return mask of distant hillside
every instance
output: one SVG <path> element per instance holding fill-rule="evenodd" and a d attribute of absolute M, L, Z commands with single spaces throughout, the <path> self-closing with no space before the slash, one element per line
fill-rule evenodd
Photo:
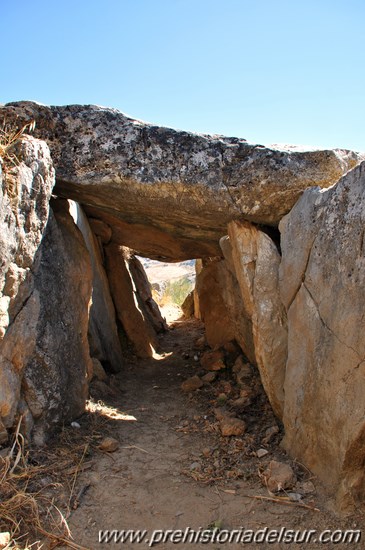
<path fill-rule="evenodd" d="M 180 306 L 189 292 L 194 288 L 195 282 L 195 260 L 190 260 L 182 262 L 176 263 L 161 262 L 145 258 L 139 257 L 146 271 L 147 275 L 152 287 L 155 300 L 161 305 L 168 303 L 173 303 Z"/>

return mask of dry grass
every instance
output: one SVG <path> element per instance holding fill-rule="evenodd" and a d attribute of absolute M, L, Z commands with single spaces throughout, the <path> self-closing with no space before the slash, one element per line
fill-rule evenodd
<path fill-rule="evenodd" d="M 4 163 L 11 165 L 16 166 L 20 163 L 19 162 L 13 150 L 14 145 L 16 144 L 26 131 L 30 132 L 34 131 L 35 127 L 35 122 L 34 120 L 24 125 L 21 129 L 16 128 L 12 125 L 7 124 L 5 120 L 0 128 L 0 157 Z"/>
<path fill-rule="evenodd" d="M 6 190 L 11 203 L 15 209 L 17 205 L 17 198 L 18 194 L 17 181 L 17 175 L 12 173 L 12 170 L 20 164 L 19 160 L 14 150 L 16 145 L 25 133 L 26 132 L 32 132 L 35 128 L 35 122 L 34 120 L 21 127 L 20 129 L 8 124 L 4 121 L 0 129 L 0 161 Z"/>
<path fill-rule="evenodd" d="M 78 508 L 89 485 L 82 482 L 81 474 L 91 468 L 91 456 L 98 447 L 101 439 L 112 429 L 115 422 L 122 420 L 126 421 L 135 420 L 132 416 L 100 401 L 88 400 L 81 430 L 66 426 L 55 440 L 42 448 L 26 448 L 24 439 L 20 431 L 22 418 L 19 419 L 10 447 L 0 452 L 0 532 L 9 532 L 11 541 L 3 550 L 50 550 L 60 546 L 80 550 L 89 550 L 77 544 L 73 539 L 67 521 L 74 510 Z"/>
<path fill-rule="evenodd" d="M 87 433 L 81 433 L 78 429 L 64 428 L 57 442 L 41 449 L 35 448 L 26 451 L 23 437 L 20 432 L 21 418 L 13 438 L 12 446 L 6 450 L 6 454 L 0 457 L 0 532 L 9 532 L 11 541 L 6 547 L 6 550 L 50 550 L 60 545 L 78 550 L 84 549 L 73 540 L 67 521 L 73 510 L 77 508 L 83 495 L 88 487 L 80 485 L 79 480 L 80 474 L 91 467 L 90 456 L 92 450 L 101 438 L 98 430 L 105 423 L 100 406 L 95 410 L 89 412 Z"/>

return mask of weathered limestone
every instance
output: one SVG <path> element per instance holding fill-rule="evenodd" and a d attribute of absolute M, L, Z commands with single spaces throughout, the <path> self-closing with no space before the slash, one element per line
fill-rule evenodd
<path fill-rule="evenodd" d="M 116 309 L 118 318 L 125 331 L 128 338 L 133 345 L 137 355 L 141 357 L 148 357 L 152 356 L 157 347 L 157 335 L 141 303 L 139 293 L 131 271 L 130 263 L 131 261 L 131 254 L 128 248 L 111 243 L 105 247 L 106 257 L 106 268 L 111 292 Z"/>
<path fill-rule="evenodd" d="M 32 277 L 31 268 L 47 223 L 49 208 L 49 201 L 54 183 L 54 170 L 47 145 L 43 142 L 26 136 L 13 147 L 12 152 L 18 159 L 19 165 L 15 166 L 9 161 L 2 175 L 0 166 L 0 318 L 0 339 L 4 336 L 8 327 L 21 310 L 32 291 Z"/>
<path fill-rule="evenodd" d="M 195 287 L 199 302 L 199 310 L 200 318 L 204 321 L 207 343 L 213 348 L 217 348 L 234 339 L 235 335 L 234 324 L 232 321 L 231 312 L 227 302 L 229 298 L 227 281 L 229 274 L 225 262 L 219 258 L 203 261 L 202 268 L 197 275 Z"/>
<path fill-rule="evenodd" d="M 246 304 L 242 298 L 233 258 L 231 241 L 227 234 L 220 241 L 220 246 L 224 256 L 226 266 L 229 271 L 229 275 L 227 278 L 227 290 L 231 298 L 227 301 L 230 311 L 231 317 L 235 325 L 235 339 L 251 363 L 256 364 L 256 360 L 253 337 L 252 326 L 252 320 L 247 310 Z"/>
<path fill-rule="evenodd" d="M 0 414 L 1 424 L 8 428 L 13 426 L 21 398 L 21 382 L 26 362 L 34 350 L 36 338 L 36 327 L 40 311 L 40 297 L 34 286 L 34 269 L 39 261 L 38 249 L 47 224 L 49 209 L 49 201 L 54 183 L 54 171 L 48 148 L 44 142 L 29 137 L 25 137 L 12 148 L 20 164 L 16 167 L 9 162 L 3 167 L 6 172 L 0 175 L 0 352 Z"/>
<path fill-rule="evenodd" d="M 340 176 L 359 161 L 359 154 L 341 150 L 321 151 L 317 150 L 305 151 L 292 147 L 278 149 L 251 144 L 242 139 L 194 134 L 155 126 L 131 119 L 116 110 L 93 106 L 48 107 L 29 102 L 18 102 L 1 107 L 0 114 L 10 119 L 17 116 L 18 122 L 36 120 L 36 135 L 46 140 L 50 146 L 57 173 L 56 192 L 61 196 L 71 198 L 87 207 L 86 214 L 105 221 L 112 229 L 112 241 L 129 247 L 150 257 L 178 260 L 221 255 L 218 242 L 226 233 L 227 223 L 235 219 L 244 218 L 253 222 L 274 225 L 290 210 L 305 189 L 314 185 L 327 187 L 335 183 Z"/>
<path fill-rule="evenodd" d="M 306 465 L 333 489 L 338 489 L 339 502 L 343 508 L 363 499 L 365 484 L 364 466 L 365 448 L 365 423 L 364 419 L 365 395 L 365 340 L 364 336 L 365 272 L 364 226 L 365 222 L 365 162 L 346 175 L 331 189 L 324 191 L 317 188 L 306 191 L 292 211 L 281 223 L 283 259 L 280 268 L 280 285 L 282 298 L 288 311 L 288 359 L 286 368 L 284 420 L 286 449 Z"/>
<path fill-rule="evenodd" d="M 202 269 L 198 269 L 195 291 L 197 295 L 197 301 L 199 305 L 199 314 L 204 323 L 207 341 L 211 348 L 218 348 L 233 340 L 237 341 L 246 354 L 250 361 L 255 362 L 255 357 L 249 323 L 243 302 L 240 293 L 236 277 L 229 267 L 228 261 L 217 258 L 202 261 Z"/>
<path fill-rule="evenodd" d="M 6 161 L 6 174 L 2 176 L 0 190 L 0 252 L 1 256 L 0 273 L 0 302 L 3 307 L 1 314 L 0 359 L 0 428 L 2 444 L 6 441 L 6 429 L 13 428 L 22 414 L 22 432 L 40 445 L 54 430 L 55 425 L 69 420 L 82 413 L 87 393 L 87 378 L 91 367 L 87 337 L 88 313 L 91 291 L 91 274 L 87 250 L 84 246 L 82 237 L 61 202 L 53 202 L 57 214 L 50 213 L 49 202 L 54 182 L 54 170 L 46 143 L 24 136 L 13 148 L 20 165 L 14 166 Z"/>
<path fill-rule="evenodd" d="M 96 237 L 91 230 L 88 220 L 81 207 L 72 201 L 70 209 L 75 222 L 82 234 L 89 253 L 93 272 L 92 293 L 92 303 L 90 311 L 89 332 L 90 354 L 101 361 L 103 365 L 113 372 L 119 372 L 123 362 L 121 346 L 117 330 L 115 308 L 110 293 L 109 284 L 103 264 L 102 253 L 102 248 L 99 244 Z M 107 241 L 108 228 L 94 222 L 94 227 L 97 225 L 98 236 L 102 236 L 104 242 Z"/>
<path fill-rule="evenodd" d="M 283 391 L 287 353 L 287 327 L 286 314 L 280 298 L 279 289 L 279 266 L 281 258 L 276 245 L 268 235 L 248 222 L 231 222 L 228 227 L 229 236 L 232 249 L 232 258 L 242 298 L 247 315 L 252 324 L 252 332 L 255 357 L 263 385 L 275 413 L 278 417 L 282 419 L 284 400 L 284 395 Z"/>
<path fill-rule="evenodd" d="M 92 374 L 92 365 L 89 353 L 88 335 L 89 307 L 91 303 L 92 275 L 89 255 L 81 235 L 68 211 L 68 201 L 52 201 L 55 214 L 51 212 L 44 237 L 40 249 L 40 259 L 34 282 L 34 289 L 39 301 L 39 313 L 35 328 L 36 333 L 33 353 L 29 355 L 22 380 L 21 393 L 34 422 L 33 439 L 37 444 L 42 444 L 47 438 L 62 423 L 70 421 L 84 412 L 85 402 L 88 396 L 88 383 Z"/>
<path fill-rule="evenodd" d="M 151 325 L 153 330 L 157 333 L 164 332 L 167 328 L 166 320 L 162 316 L 158 304 L 154 301 L 150 284 L 142 263 L 133 255 L 128 260 L 130 273 L 134 283 L 137 294 L 138 304 L 146 320 Z"/>
<path fill-rule="evenodd" d="M 6 115 L 9 121 L 18 116 L 17 125 L 36 119 L 37 135 L 48 141 L 55 162 L 57 183 L 54 191 L 60 198 L 48 208 L 55 177 L 47 144 L 26 136 L 14 147 L 20 166 L 7 165 L 0 187 L 0 445 L 7 443 L 8 432 L 22 418 L 22 432 L 42 444 L 57 424 L 69 421 L 83 411 L 93 368 L 89 350 L 88 331 L 96 376 L 106 376 L 98 359 L 111 371 L 119 370 L 122 360 L 114 309 L 138 356 L 151 356 L 158 345 L 157 333 L 166 326 L 154 301 L 143 268 L 130 249 L 156 259 L 180 260 L 197 257 L 197 287 L 193 295 L 195 312 L 206 324 L 207 342 L 214 348 L 236 339 L 251 362 L 258 365 L 264 387 L 276 414 L 285 423 L 285 447 L 330 486 L 337 485 L 339 503 L 344 509 L 363 499 L 365 450 L 365 340 L 363 335 L 365 296 L 365 161 L 336 182 L 338 178 L 364 157 L 347 151 L 301 151 L 295 148 L 268 148 L 237 139 L 180 132 L 135 121 L 114 110 L 91 106 L 47 107 L 25 102 L 0 107 L 0 117 Z M 83 203 L 76 217 L 84 238 L 71 219 L 65 197 Z M 282 246 L 270 236 L 270 227 L 280 223 Z M 93 304 L 89 318 L 91 292 Z"/>

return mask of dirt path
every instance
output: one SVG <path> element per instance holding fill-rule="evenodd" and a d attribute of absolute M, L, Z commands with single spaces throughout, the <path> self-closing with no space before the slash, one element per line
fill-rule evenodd
<path fill-rule="evenodd" d="M 77 543 L 93 550 L 99 548 L 129 548 L 148 547 L 148 543 L 98 543 L 98 530 L 147 529 L 150 537 L 154 529 L 175 529 L 219 527 L 223 529 L 245 528 L 255 530 L 265 528 L 322 529 L 339 528 L 339 522 L 328 512 L 322 510 L 331 504 L 315 494 L 304 502 L 320 508 L 321 512 L 251 498 L 258 495 L 269 496 L 257 473 L 259 468 L 274 458 L 280 459 L 283 455 L 278 446 L 279 437 L 271 447 L 269 455 L 261 460 L 248 454 L 241 460 L 243 453 L 237 452 L 238 438 L 222 438 L 216 429 L 212 409 L 216 404 L 216 396 L 209 387 L 189 395 L 181 391 L 181 382 L 199 369 L 194 359 L 194 341 L 204 333 L 198 321 L 175 322 L 161 340 L 163 352 L 160 358 L 130 363 L 122 374 L 112 381 L 121 388 L 116 394 L 102 397 L 105 403 L 125 413 L 124 419 L 105 422 L 105 435 L 111 435 L 119 441 L 120 448 L 114 453 L 97 452 L 93 457 L 91 468 L 79 476 L 77 489 L 88 488 L 80 499 L 80 504 L 69 519 L 69 525 Z M 271 423 L 270 410 L 261 415 L 252 413 L 248 420 L 248 439 L 255 447 L 258 435 Z M 222 543 L 198 544 L 175 544 L 171 541 L 154 546 L 161 550 L 176 548 L 210 548 L 214 549 L 252 547 L 257 546 Z M 261 548 L 319 548 L 314 544 L 289 545 L 281 543 L 271 544 L 256 545 Z M 200 472 L 212 470 L 212 479 L 209 483 Z M 349 524 L 341 524 L 341 528 L 355 525 L 354 520 Z M 218 473 L 220 468 L 226 469 L 220 479 Z M 339 549 L 348 545 L 335 545 Z"/>

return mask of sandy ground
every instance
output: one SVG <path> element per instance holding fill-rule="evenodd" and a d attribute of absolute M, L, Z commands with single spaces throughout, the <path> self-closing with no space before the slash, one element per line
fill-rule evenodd
<path fill-rule="evenodd" d="M 269 496 L 257 472 L 273 458 L 289 460 L 281 451 L 277 441 L 271 446 L 269 455 L 262 459 L 252 456 L 241 460 L 240 454 L 229 456 L 235 448 L 215 430 L 212 409 L 216 404 L 214 391 L 201 389 L 191 395 L 181 392 L 181 382 L 198 370 L 198 363 L 194 362 L 194 341 L 204 333 L 199 321 L 171 321 L 176 312 L 169 311 L 170 330 L 161 337 L 161 356 L 147 360 L 131 360 L 123 371 L 112 383 L 118 389 L 113 395 L 103 396 L 104 403 L 125 414 L 120 420 L 106 420 L 102 435 L 109 435 L 119 440 L 119 449 L 112 453 L 96 451 L 91 462 L 91 468 L 80 475 L 76 489 L 85 488 L 78 507 L 67 521 L 77 543 L 89 549 L 106 548 L 147 548 L 149 543 L 98 543 L 98 530 L 147 529 L 150 537 L 154 529 L 175 529 L 219 527 L 223 529 L 245 528 L 250 529 L 274 528 L 313 529 L 319 530 L 359 526 L 359 518 L 341 522 L 331 512 L 331 501 L 326 499 L 318 483 L 313 479 L 317 492 L 304 502 L 320 511 L 275 502 L 258 500 L 257 496 Z M 227 548 L 320 548 L 318 544 L 232 544 L 226 543 L 192 544 L 175 544 L 171 541 L 153 546 L 161 550 L 170 550 L 174 548 L 210 548 L 216 550 Z M 207 463 L 220 461 L 230 469 L 233 463 L 240 467 L 242 475 L 231 478 L 226 475 L 211 480 L 197 481 L 194 475 L 196 464 L 203 464 L 208 453 Z M 248 437 L 255 441 L 255 435 L 271 421 L 269 407 L 265 404 L 265 413 L 250 413 Z M 350 546 L 339 544 L 325 547 L 346 548 Z M 302 476 L 308 479 L 309 473 L 302 470 Z M 364 543 L 351 545 L 362 549 Z M 222 455 L 220 448 L 225 448 L 226 456 Z M 181 356 L 189 353 L 189 358 Z"/>

